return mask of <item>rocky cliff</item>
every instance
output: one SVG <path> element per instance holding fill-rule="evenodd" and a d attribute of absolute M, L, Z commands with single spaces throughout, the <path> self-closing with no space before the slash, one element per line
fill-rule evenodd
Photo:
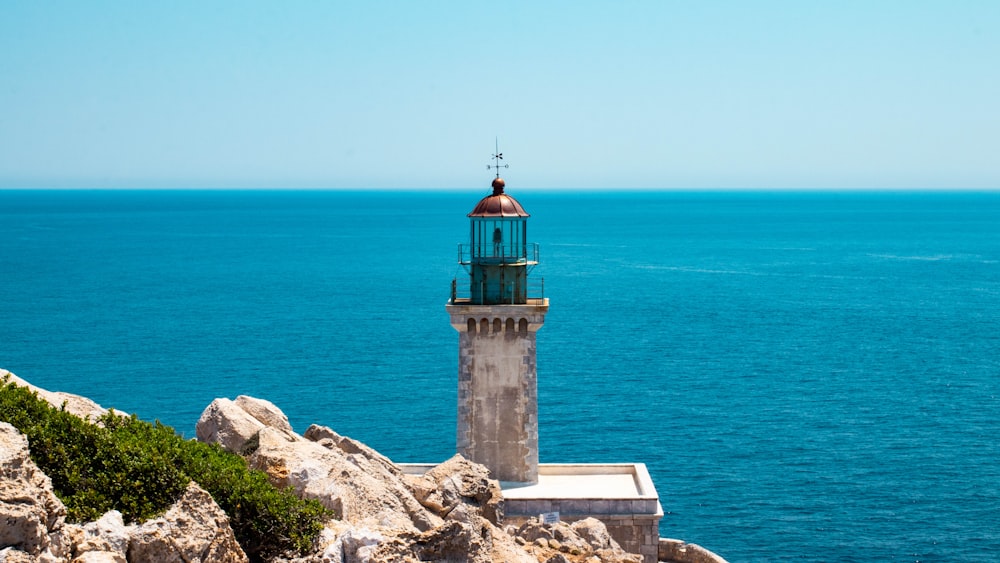
<path fill-rule="evenodd" d="M 530 522 L 517 529 L 503 525 L 503 501 L 498 483 L 490 479 L 486 468 L 456 456 L 421 476 L 406 475 L 387 458 L 363 444 L 320 426 L 311 426 L 302 436 L 293 431 L 282 411 L 266 400 L 238 396 L 235 400 L 218 399 L 207 407 L 197 425 L 197 439 L 216 443 L 243 456 L 251 467 L 264 471 L 276 487 L 292 487 L 303 497 L 316 499 L 336 514 L 323 529 L 311 554 L 272 561 L 341 563 L 441 561 L 498 562 L 639 562 L 639 555 L 625 553 L 609 536 L 602 523 L 594 519 L 550 525 Z M 121 562 L 158 561 L 209 562 L 249 561 L 230 530 L 227 516 L 205 491 L 193 483 L 163 516 L 142 523 L 124 524 L 121 514 L 111 510 L 93 523 L 67 523 L 65 505 L 54 495 L 51 482 L 31 460 L 27 439 L 8 423 L 0 423 L 0 562 Z M 9 376 L 15 384 L 32 388 L 41 398 L 80 417 L 93 419 L 106 411 L 90 399 L 42 390 L 0 369 L 0 377 Z"/>
<path fill-rule="evenodd" d="M 404 474 L 392 461 L 362 443 L 340 435 L 329 428 L 313 425 L 301 435 L 294 432 L 282 410 L 265 400 L 242 396 L 234 400 L 216 399 L 204 411 L 196 425 L 197 440 L 213 443 L 242 456 L 250 467 L 265 472 L 274 486 L 294 489 L 300 497 L 318 500 L 335 515 L 325 525 L 310 554 L 270 558 L 276 563 L 406 563 L 420 561 L 558 563 L 640 563 L 641 556 L 624 552 L 600 521 L 591 518 L 571 523 L 544 524 L 532 520 L 517 528 L 504 525 L 502 492 L 485 467 L 456 456 L 420 476 Z M 227 515 L 208 493 L 192 481 L 176 503 L 160 517 L 126 525 L 121 514 L 113 509 L 91 523 L 67 523 L 65 506 L 54 493 L 50 479 L 31 461 L 28 440 L 11 425 L 0 421 L 0 562 L 77 563 L 108 562 L 237 562 L 250 561 L 233 534 Z M 109 411 L 87 398 L 40 389 L 0 368 L 0 379 L 31 389 L 39 398 L 80 418 L 94 420 Z M 723 559 L 695 545 L 672 540 L 661 540 L 661 560 L 682 563 L 726 563 Z"/>
<path fill-rule="evenodd" d="M 236 541 L 225 514 L 204 490 L 192 483 L 173 507 L 161 517 L 143 523 L 126 526 L 117 510 L 108 512 L 97 521 L 83 524 L 70 524 L 65 521 L 66 509 L 53 492 L 51 482 L 30 459 L 27 439 L 9 424 L 0 421 L 0 562 L 25 562 L 124 563 L 128 561 L 192 562 L 197 561 L 242 562 L 248 559 Z"/>

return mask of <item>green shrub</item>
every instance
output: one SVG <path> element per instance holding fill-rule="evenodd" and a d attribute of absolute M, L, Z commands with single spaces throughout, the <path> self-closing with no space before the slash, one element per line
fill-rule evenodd
<path fill-rule="evenodd" d="M 0 382 L 0 419 L 13 425 L 28 438 L 32 459 L 52 480 L 55 493 L 66 504 L 70 521 L 92 521 L 111 509 L 119 510 L 127 522 L 143 521 L 160 515 L 179 498 L 191 479 L 207 490 L 226 513 L 238 541 L 251 560 L 262 561 L 277 555 L 293 552 L 303 553 L 310 549 L 325 520 L 334 516 L 317 502 L 300 500 L 291 490 L 275 490 L 263 472 L 250 470 L 241 456 L 226 452 L 217 446 L 183 439 L 169 427 L 110 412 L 99 419 L 103 427 L 83 420 L 61 409 L 54 408 L 27 389 L 10 384 L 5 379 Z"/>

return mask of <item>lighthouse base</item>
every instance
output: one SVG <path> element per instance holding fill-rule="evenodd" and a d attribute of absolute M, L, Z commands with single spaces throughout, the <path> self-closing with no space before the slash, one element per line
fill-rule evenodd
<path fill-rule="evenodd" d="M 656 563 L 659 544 L 659 523 L 663 515 L 657 492 L 645 465 L 641 463 L 611 463 L 607 464 L 543 464 L 539 466 L 537 483 L 527 486 L 501 483 L 504 500 L 504 524 L 518 526 L 533 517 L 572 522 L 592 516 L 603 522 L 612 538 L 627 552 L 641 554 L 645 563 Z M 430 464 L 399 464 L 404 473 L 422 475 L 434 467 Z"/>

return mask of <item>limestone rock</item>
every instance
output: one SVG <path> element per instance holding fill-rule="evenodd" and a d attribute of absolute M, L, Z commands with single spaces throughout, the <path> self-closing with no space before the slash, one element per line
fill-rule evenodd
<path fill-rule="evenodd" d="M 582 540 L 586 541 L 593 550 L 612 549 L 615 543 L 603 522 L 593 517 L 588 518 L 574 522 L 569 526 Z"/>
<path fill-rule="evenodd" d="M 401 479 L 405 477 L 403 473 L 391 460 L 365 444 L 353 439 L 339 435 L 328 427 L 313 424 L 309 427 L 304 435 L 305 438 L 319 443 L 328 448 L 334 447 L 346 454 L 359 454 L 370 461 L 379 465 L 389 473 Z"/>
<path fill-rule="evenodd" d="M 522 545 L 516 541 L 516 538 L 506 533 L 501 529 L 491 525 L 490 530 L 492 537 L 491 557 L 493 562 L 516 563 L 536 563 L 537 559 L 528 553 Z"/>
<path fill-rule="evenodd" d="M 466 561 L 476 563 L 501 562 L 532 563 L 538 562 L 515 539 L 500 528 L 503 513 L 501 491 L 497 482 L 489 478 L 488 469 L 457 455 L 421 476 L 407 476 L 407 483 L 421 504 L 445 520 L 443 525 L 419 534 L 400 534 L 381 544 L 372 554 L 380 561 Z"/>
<path fill-rule="evenodd" d="M 612 539 L 603 522 L 594 518 L 588 518 L 571 524 L 561 522 L 546 524 L 536 519 L 531 519 L 520 526 L 514 533 L 526 542 L 525 548 L 541 562 L 560 561 L 559 557 L 569 558 L 573 561 L 599 561 L 603 563 L 642 563 L 643 559 L 641 555 L 626 552 Z"/>
<path fill-rule="evenodd" d="M 270 563 L 383 563 L 383 559 L 373 557 L 373 552 L 384 543 L 397 541 L 391 533 L 387 534 L 382 531 L 365 527 L 356 527 L 345 521 L 334 520 L 327 523 L 317 541 L 318 546 L 315 552 L 304 557 L 298 557 L 291 559 L 275 559 Z"/>
<path fill-rule="evenodd" d="M 350 528 L 350 524 L 342 521 L 329 521 L 321 532 L 317 541 L 318 547 L 316 557 L 319 563 L 344 563 L 343 544 L 342 536 L 344 531 Z"/>
<path fill-rule="evenodd" d="M 292 435 L 293 431 L 286 415 L 276 406 L 272 402 L 262 399 L 239 395 L 234 402 L 235 405 L 243 410 L 252 417 L 264 425 L 287 433 Z"/>
<path fill-rule="evenodd" d="M 515 543 L 511 537 L 478 515 L 475 523 L 448 521 L 438 528 L 421 533 L 403 533 L 388 537 L 376 545 L 356 552 L 353 560 L 348 549 L 344 550 L 345 561 L 397 562 L 440 561 L 472 563 L 537 563 L 537 559 L 531 556 Z"/>
<path fill-rule="evenodd" d="M 77 524 L 65 523 L 61 528 L 51 533 L 50 538 L 51 541 L 48 552 L 55 557 L 54 561 L 60 561 L 67 560 L 73 557 L 77 552 L 79 545 L 85 542 L 86 535 L 82 526 Z"/>
<path fill-rule="evenodd" d="M 406 533 L 397 535 L 389 541 L 385 541 L 374 548 L 370 554 L 372 561 L 461 561 L 471 563 L 491 563 L 492 536 L 488 534 L 484 537 L 477 534 L 471 526 L 460 522 L 450 521 L 437 528 L 421 533 Z"/>
<path fill-rule="evenodd" d="M 218 444 L 228 451 L 243 454 L 246 450 L 256 447 L 254 440 L 258 432 L 265 428 L 270 428 L 280 433 L 290 440 L 298 440 L 302 438 L 294 433 L 286 415 L 270 401 L 241 395 L 234 401 L 224 398 L 215 399 L 203 412 L 196 426 L 196 436 L 200 441 Z"/>
<path fill-rule="evenodd" d="M 131 536 L 127 556 L 130 562 L 167 562 L 202 563 L 213 562 L 226 563 L 247 562 L 248 558 L 236 541 L 227 516 L 208 493 L 192 482 L 183 495 L 167 512 L 163 517 L 148 521 L 139 526 Z"/>
<path fill-rule="evenodd" d="M 247 442 L 266 426 L 230 399 L 217 398 L 202 413 L 196 425 L 196 436 L 199 441 L 213 443 L 217 443 L 228 451 L 239 453 Z"/>
<path fill-rule="evenodd" d="M 490 479 L 488 469 L 484 466 L 472 462 L 458 454 L 419 477 L 411 477 L 407 481 L 414 494 L 423 506 L 433 511 L 439 516 L 446 518 L 460 505 L 472 506 L 493 525 L 500 525 L 503 518 L 503 502 L 502 493 L 498 482 Z M 461 512 L 455 516 L 461 519 Z"/>
<path fill-rule="evenodd" d="M 728 563 L 722 557 L 696 544 L 687 543 L 681 540 L 666 538 L 660 538 L 658 544 L 658 560 L 669 563 Z"/>
<path fill-rule="evenodd" d="M 440 519 L 419 504 L 400 479 L 398 467 L 388 470 L 380 460 L 373 460 L 361 453 L 349 454 L 336 447 L 324 447 L 322 443 L 305 440 L 293 440 L 273 429 L 265 428 L 258 433 L 256 447 L 248 457 L 250 467 L 265 471 L 273 484 L 279 487 L 293 487 L 301 497 L 315 499 L 347 521 L 357 526 L 415 531 L 428 530 L 440 524 Z"/>
<path fill-rule="evenodd" d="M 343 553 L 343 558 L 345 562 L 352 561 L 357 561 L 360 563 L 366 563 L 369 561 L 380 561 L 380 559 L 372 559 L 372 554 L 380 544 L 384 542 L 386 538 L 382 533 L 365 528 L 355 528 L 348 531 L 340 537 Z"/>
<path fill-rule="evenodd" d="M 134 528 L 125 525 L 121 513 L 115 509 L 106 513 L 97 521 L 88 523 L 81 527 L 81 536 L 73 541 L 73 552 L 77 555 L 77 559 L 84 557 L 89 561 L 109 561 L 113 560 L 119 563 L 125 563 L 131 534 Z"/>
<path fill-rule="evenodd" d="M 49 548 L 50 534 L 63 526 L 66 513 L 65 505 L 53 494 L 51 480 L 31 461 L 27 438 L 8 423 L 0 422 L 0 516 L 2 520 L 0 527 L 0 546 L 7 547 L 32 555 L 40 555 Z"/>
<path fill-rule="evenodd" d="M 7 547 L 9 548 L 0 549 L 0 563 L 37 563 L 37 558 L 30 555 L 22 551 L 17 550 L 12 547 Z"/>

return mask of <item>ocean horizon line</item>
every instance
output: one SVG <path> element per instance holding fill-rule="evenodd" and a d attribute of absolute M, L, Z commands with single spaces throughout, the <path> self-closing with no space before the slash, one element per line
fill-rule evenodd
<path fill-rule="evenodd" d="M 516 186 L 511 191 L 556 195 L 568 193 L 603 194 L 653 194 L 657 193 L 700 194 L 901 194 L 909 193 L 930 194 L 989 194 L 1000 193 L 1000 186 L 991 188 L 971 187 L 738 187 L 718 187 L 712 188 L 684 187 L 548 187 Z M 174 187 L 48 187 L 44 186 L 30 187 L 0 187 L 0 192 L 223 192 L 280 192 L 284 193 L 305 192 L 327 192 L 369 194 L 411 194 L 415 193 L 464 194 L 478 190 L 487 191 L 491 188 L 485 183 L 481 186 L 453 187 L 304 187 L 243 186 L 215 187 L 178 186 Z"/>

